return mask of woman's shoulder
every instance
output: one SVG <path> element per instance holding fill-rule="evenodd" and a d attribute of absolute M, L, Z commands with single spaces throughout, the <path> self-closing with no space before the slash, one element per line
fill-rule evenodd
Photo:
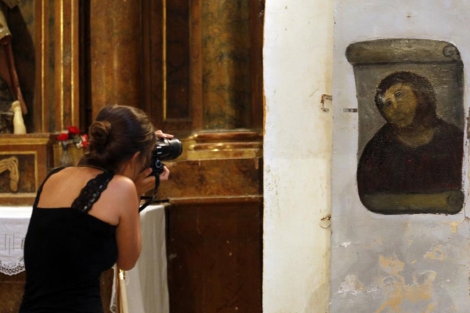
<path fill-rule="evenodd" d="M 129 178 L 125 176 L 117 174 L 115 174 L 109 184 L 109 187 L 115 189 L 120 190 L 124 192 L 131 192 L 131 191 L 135 192 L 136 190 L 135 183 Z"/>
<path fill-rule="evenodd" d="M 107 199 L 115 204 L 119 205 L 123 205 L 125 206 L 130 203 L 137 203 L 138 201 L 137 189 L 134 183 L 130 178 L 121 175 L 115 174 L 111 180 L 108 185 Z"/>
<path fill-rule="evenodd" d="M 64 188 L 70 188 L 76 186 L 80 186 L 89 179 L 92 178 L 95 173 L 91 173 L 83 169 L 76 167 L 65 167 L 63 168 L 56 168 L 51 171 L 48 175 L 45 181 L 45 187 L 52 186 L 55 188 L 62 186 Z"/>

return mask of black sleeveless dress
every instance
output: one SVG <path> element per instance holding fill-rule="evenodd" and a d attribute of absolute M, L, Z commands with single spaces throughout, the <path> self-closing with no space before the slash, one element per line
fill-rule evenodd
<path fill-rule="evenodd" d="M 24 295 L 20 309 L 20 313 L 103 313 L 100 292 L 100 274 L 114 265 L 117 259 L 117 246 L 115 238 L 116 227 L 88 214 L 94 202 L 96 202 L 112 177 L 112 173 L 104 172 L 88 182 L 70 208 L 49 209 L 36 207 L 43 187 L 38 190 L 30 222 L 25 240 L 24 257 L 26 272 L 26 282 Z M 62 169 L 57 169 L 50 173 L 48 177 L 57 172 Z"/>

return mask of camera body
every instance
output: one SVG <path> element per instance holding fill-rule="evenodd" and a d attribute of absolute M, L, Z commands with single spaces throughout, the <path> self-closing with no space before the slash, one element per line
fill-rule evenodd
<path fill-rule="evenodd" d="M 151 162 L 150 166 L 152 169 L 152 175 L 156 175 L 159 176 L 163 171 L 164 164 L 161 162 L 167 160 L 173 160 L 180 156 L 182 152 L 182 145 L 179 139 L 174 138 L 170 139 L 164 138 L 157 138 L 157 140 L 155 148 L 152 152 Z"/>

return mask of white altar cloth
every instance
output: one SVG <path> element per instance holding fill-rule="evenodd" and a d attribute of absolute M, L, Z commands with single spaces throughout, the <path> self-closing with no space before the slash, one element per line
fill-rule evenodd
<path fill-rule="evenodd" d="M 134 268 L 125 272 L 125 279 L 128 309 L 128 313 L 169 313 L 169 300 L 167 279 L 165 211 L 164 205 L 150 205 L 140 213 L 141 219 L 142 247 L 141 254 Z M 112 303 L 116 304 L 114 291 Z M 115 306 L 111 305 L 111 310 L 115 313 Z"/>
<path fill-rule="evenodd" d="M 23 251 L 24 245 L 24 241 L 33 207 L 5 207 L 0 207 L 0 273 L 8 275 L 14 275 L 24 271 Z"/>

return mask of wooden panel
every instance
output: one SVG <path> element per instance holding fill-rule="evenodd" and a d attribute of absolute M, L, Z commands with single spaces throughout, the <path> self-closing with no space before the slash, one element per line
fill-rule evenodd
<path fill-rule="evenodd" d="M 21 303 L 24 291 L 25 277 L 25 271 L 16 275 L 10 276 L 0 273 L 0 313 L 11 313 L 19 311 L 19 307 Z"/>
<path fill-rule="evenodd" d="M 55 125 L 53 131 L 65 130 L 67 126 L 75 125 L 79 125 L 79 70 L 78 66 L 79 54 L 79 30 L 78 26 L 79 16 L 79 1 L 68 1 L 58 0 L 55 4 L 55 11 L 54 20 L 56 21 L 55 34 L 54 33 L 56 43 L 55 50 L 55 101 L 48 100 L 49 109 L 52 103 L 55 104 Z"/>
<path fill-rule="evenodd" d="M 142 101 L 141 94 L 142 82 L 141 59 L 141 7 L 133 1 L 93 0 L 90 4 L 90 57 L 92 61 L 91 74 L 91 102 L 93 106 L 93 117 L 95 117 L 101 108 L 108 104 L 119 104 L 135 106 L 139 106 Z"/>
<path fill-rule="evenodd" d="M 190 1 L 142 0 L 142 7 L 143 52 L 142 65 L 144 81 L 142 90 L 144 102 L 141 106 L 151 117 L 153 123 L 159 128 L 179 136 L 189 134 L 191 130 L 192 109 L 190 79 L 191 72 L 190 47 L 190 32 L 195 31 L 189 27 Z"/>
<path fill-rule="evenodd" d="M 166 15 L 165 40 L 166 44 L 165 63 L 165 73 L 166 83 L 164 105 L 164 117 L 165 121 L 175 119 L 191 119 L 190 114 L 189 91 L 190 60 L 189 56 L 190 52 L 189 47 L 190 30 L 189 25 L 189 1 L 185 0 L 171 0 L 166 2 Z"/>
<path fill-rule="evenodd" d="M 261 129 L 263 116 L 262 63 L 262 43 L 264 8 L 264 1 L 253 1 L 225 2 L 193 0 L 189 1 L 177 0 L 173 1 L 163 0 L 152 1 L 144 0 L 142 4 L 143 48 L 143 56 L 142 60 L 145 80 L 143 87 L 144 102 L 142 106 L 157 127 L 181 137 L 202 130 L 234 129 L 238 128 Z"/>
<path fill-rule="evenodd" d="M 237 1 L 202 1 L 202 54 L 203 62 L 202 66 L 203 84 L 203 130 L 225 129 L 250 128 L 251 102 L 250 45 L 251 30 L 250 25 L 250 0 L 241 0 Z"/>
<path fill-rule="evenodd" d="M 173 200 L 167 211 L 168 227 L 167 243 L 169 288 L 171 313 L 242 312 L 261 313 L 262 247 L 262 197 L 231 197 L 229 198 L 200 198 L 194 201 L 182 200 Z"/>
<path fill-rule="evenodd" d="M 152 121 L 156 127 L 163 129 L 162 125 L 163 117 L 163 76 L 162 72 L 163 66 L 163 55 L 162 53 L 163 45 L 162 41 L 163 37 L 163 5 L 162 0 L 157 0 L 153 1 L 147 0 L 142 0 L 142 29 L 143 39 L 142 43 L 143 47 L 142 54 L 143 84 L 142 93 L 143 91 L 143 100 L 142 109 L 151 117 Z M 169 129 L 163 128 L 167 131 Z"/>
<path fill-rule="evenodd" d="M 50 26 L 54 26 L 54 16 L 49 12 L 53 11 L 53 0 L 35 1 L 36 20 L 35 21 L 37 31 L 36 32 L 36 79 L 34 105 L 33 109 L 35 130 L 41 132 L 53 131 L 50 127 L 51 116 L 53 116 L 53 110 L 49 109 L 54 106 L 51 106 L 50 95 L 54 96 L 54 84 L 50 83 L 54 81 L 53 70 L 53 62 L 52 65 L 49 58 L 50 50 L 54 50 L 54 34 L 50 34 Z"/>
<path fill-rule="evenodd" d="M 34 132 L 53 132 L 62 130 L 71 125 L 80 125 L 79 96 L 79 1 L 45 0 L 35 2 L 36 30 L 35 36 L 36 68 L 35 72 L 36 80 L 33 112 L 34 124 Z"/>
<path fill-rule="evenodd" d="M 0 137 L 0 161 L 2 169 L 0 173 L 0 204 L 5 205 L 30 205 L 33 203 L 37 190 L 49 171 L 49 167 L 51 163 L 52 148 L 49 134 L 37 134 L 13 135 L 9 135 L 5 134 Z"/>
<path fill-rule="evenodd" d="M 86 0 L 80 0 L 79 3 L 79 78 L 79 95 L 80 93 L 79 101 L 80 121 L 79 128 L 83 130 L 87 130 L 93 119 L 93 110 L 91 100 L 91 91 L 92 87 L 91 76 L 91 70 L 92 64 L 91 60 L 90 39 L 90 1 Z"/>
<path fill-rule="evenodd" d="M 262 161 L 259 157 L 254 159 L 212 160 L 200 160 L 179 162 L 172 165 L 168 163 L 171 172 L 169 180 L 161 183 L 159 188 L 158 195 L 159 200 L 168 198 L 173 199 L 178 198 L 224 196 L 245 196 L 258 195 L 262 194 Z"/>
<path fill-rule="evenodd" d="M 262 63 L 263 55 L 264 9 L 265 5 L 265 0 L 259 0 L 257 1 L 251 1 L 250 19 L 251 31 L 251 45 L 250 49 L 251 55 L 251 70 L 250 68 L 252 94 L 251 101 L 251 125 L 252 129 L 262 129 L 264 116 L 263 115 L 263 101 L 264 97 L 263 84 L 263 67 Z"/>
<path fill-rule="evenodd" d="M 203 129 L 203 79 L 202 70 L 203 66 L 202 45 L 202 15 L 201 10 L 202 4 L 202 0 L 191 0 L 190 17 L 191 25 L 190 50 L 191 71 L 190 82 L 190 86 L 191 90 L 190 94 L 191 98 L 192 122 L 192 129 L 197 131 Z"/>

